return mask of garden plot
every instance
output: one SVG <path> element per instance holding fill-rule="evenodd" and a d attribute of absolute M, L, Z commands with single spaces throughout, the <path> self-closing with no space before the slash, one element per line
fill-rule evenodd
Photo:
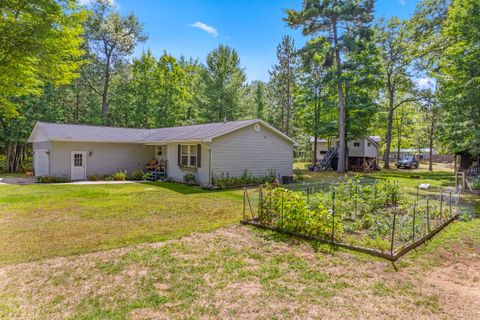
<path fill-rule="evenodd" d="M 425 241 L 463 213 L 459 193 L 451 189 L 416 190 L 413 194 L 404 191 L 397 181 L 362 180 L 357 176 L 330 184 L 308 184 L 287 186 L 286 188 L 268 184 L 261 187 L 257 193 L 245 191 L 244 222 L 250 224 L 324 242 L 328 242 L 373 254 L 395 261 L 402 255 Z"/>

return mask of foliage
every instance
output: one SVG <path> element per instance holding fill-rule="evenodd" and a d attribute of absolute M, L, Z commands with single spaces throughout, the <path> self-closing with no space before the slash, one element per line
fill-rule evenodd
<path fill-rule="evenodd" d="M 480 65 L 479 61 L 480 49 L 478 44 L 480 25 L 480 2 L 473 0 L 456 0 L 451 2 L 439 39 L 444 45 L 444 50 L 437 61 L 438 67 L 436 71 L 438 85 L 440 89 L 439 98 L 446 112 L 442 119 L 441 140 L 453 151 L 459 151 L 467 149 L 474 155 L 480 154 L 480 105 Z"/>
<path fill-rule="evenodd" d="M 294 116 L 294 112 L 293 108 L 294 104 L 294 91 L 297 84 L 298 70 L 298 58 L 296 54 L 295 44 L 293 38 L 290 36 L 284 36 L 281 42 L 277 47 L 277 54 L 278 64 L 274 65 L 270 73 L 270 81 L 272 85 L 275 104 L 273 105 L 271 118 L 274 125 L 287 135 L 291 135 L 291 122 Z"/>
<path fill-rule="evenodd" d="M 374 1 L 368 0 L 350 1 L 352 0 L 327 1 L 305 0 L 301 10 L 285 10 L 288 16 L 284 19 L 291 28 L 301 28 L 304 35 L 309 35 L 315 38 L 308 42 L 304 50 L 314 50 L 325 55 L 325 64 L 332 66 L 327 70 L 332 74 L 331 81 L 337 88 L 339 134 L 339 153 L 338 172 L 346 172 L 346 143 L 349 117 L 354 118 L 353 114 L 349 116 L 348 105 L 354 106 L 356 100 L 360 97 L 364 98 L 369 96 L 368 85 L 364 85 L 375 79 L 370 73 L 371 67 L 363 68 L 371 59 L 371 48 L 373 11 Z M 363 85 L 357 88 L 354 84 L 349 90 L 348 81 Z M 353 93 L 350 97 L 349 92 Z"/>
<path fill-rule="evenodd" d="M 260 196 L 258 220 L 261 224 L 272 225 L 285 230 L 312 236 L 323 237 L 331 236 L 334 219 L 332 214 L 320 201 L 312 210 L 307 201 L 307 198 L 300 193 L 282 188 L 276 188 L 266 184 L 260 188 Z M 335 217 L 335 234 L 338 238 L 342 232 L 342 226 L 341 219 Z"/>
<path fill-rule="evenodd" d="M 126 180 L 127 176 L 126 172 L 120 171 L 119 171 L 115 173 L 111 176 L 114 181 L 122 181 Z"/>
<path fill-rule="evenodd" d="M 412 63 L 414 58 L 412 53 L 411 44 L 411 35 L 407 26 L 407 21 L 401 20 L 396 17 L 392 17 L 387 21 L 381 19 L 376 26 L 376 40 L 380 53 L 382 64 L 382 71 L 384 87 L 382 91 L 383 101 L 386 106 L 385 110 L 387 114 L 387 123 L 385 143 L 384 164 L 384 168 L 389 168 L 390 152 L 394 119 L 396 110 L 406 103 L 414 101 L 418 99 L 415 95 L 415 86 L 411 75 Z"/>
<path fill-rule="evenodd" d="M 192 173 L 187 173 L 184 175 L 184 179 L 183 179 L 186 184 L 194 184 L 196 183 L 196 179 L 194 174 Z"/>
<path fill-rule="evenodd" d="M 372 181 L 361 181 L 358 175 L 330 185 L 322 185 L 306 183 L 298 188 L 294 185 L 288 185 L 284 188 L 267 184 L 261 187 L 259 191 L 259 203 L 257 219 L 260 224 L 276 227 L 287 231 L 319 237 L 325 240 L 330 240 L 332 228 L 335 228 L 335 241 L 355 245 L 368 246 L 382 250 L 390 250 L 392 235 L 394 230 L 394 251 L 430 232 L 451 217 L 460 208 L 454 203 L 456 195 L 451 198 L 452 206 L 448 205 L 448 199 L 444 197 L 429 195 L 429 202 L 422 198 L 420 202 L 409 200 L 408 195 L 402 191 L 399 184 L 388 180 Z M 335 227 L 331 224 L 335 216 Z"/>
<path fill-rule="evenodd" d="M 240 64 L 240 60 L 237 52 L 233 49 L 224 45 L 219 45 L 219 47 L 211 52 L 207 57 L 205 68 L 202 69 L 201 75 L 202 83 L 199 106 L 201 115 L 204 121 L 211 122 L 238 119 L 241 115 L 241 102 L 244 94 L 242 87 L 246 79 L 245 73 Z"/>
<path fill-rule="evenodd" d="M 135 170 L 132 174 L 131 176 L 132 180 L 143 180 L 144 178 L 144 172 L 141 170 Z"/>
<path fill-rule="evenodd" d="M 97 181 L 102 180 L 100 179 L 102 178 L 97 175 L 92 175 L 88 177 L 88 180 L 91 181 Z"/>
<path fill-rule="evenodd" d="M 266 175 L 262 176 L 255 176 L 251 173 L 245 170 L 241 176 L 230 176 L 228 172 L 224 175 L 223 171 L 220 177 L 215 177 L 213 183 L 214 186 L 223 189 L 233 188 L 238 187 L 245 186 L 258 185 L 266 183 L 271 183 L 275 182 L 277 178 L 275 171 L 269 171 Z"/>
<path fill-rule="evenodd" d="M 85 12 L 78 7 L 75 1 L 59 0 L 43 0 L 34 2 L 2 1 L 0 8 L 1 15 L 0 24 L 0 84 L 0 117 L 9 117 L 18 115 L 15 98 L 40 94 L 42 86 L 49 83 L 57 85 L 69 83 L 78 76 L 78 69 L 81 63 L 79 59 L 83 52 L 81 48 L 82 40 L 81 35 L 83 31 L 82 23 L 86 17 Z"/>
<path fill-rule="evenodd" d="M 142 27 L 137 18 L 133 13 L 123 18 L 110 0 L 95 0 L 91 7 L 91 11 L 85 26 L 85 31 L 87 47 L 90 56 L 94 58 L 92 62 L 97 63 L 100 68 L 104 70 L 101 75 L 102 90 L 95 90 L 102 98 L 102 117 L 105 122 L 108 114 L 108 101 L 111 77 L 115 71 L 114 66 L 124 61 L 125 57 L 132 53 L 137 43 L 145 41 L 148 37 L 143 33 Z"/>
<path fill-rule="evenodd" d="M 70 181 L 68 177 L 47 176 L 46 176 L 39 176 L 41 177 L 37 177 L 37 182 L 40 183 L 65 183 Z"/>

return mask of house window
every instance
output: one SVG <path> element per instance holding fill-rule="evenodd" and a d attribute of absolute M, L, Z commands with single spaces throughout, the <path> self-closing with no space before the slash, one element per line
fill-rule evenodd
<path fill-rule="evenodd" d="M 182 167 L 197 167 L 197 155 L 198 149 L 196 144 L 192 144 L 194 145 L 181 145 L 181 161 L 180 163 Z"/>
<path fill-rule="evenodd" d="M 74 157 L 74 166 L 77 167 L 83 166 L 83 155 L 81 154 L 75 154 Z"/>
<path fill-rule="evenodd" d="M 355 142 L 353 143 L 354 147 L 359 147 L 360 145 L 360 143 L 359 142 Z"/>
<path fill-rule="evenodd" d="M 371 145 L 370 141 L 369 143 L 368 141 L 367 146 L 370 147 Z"/>

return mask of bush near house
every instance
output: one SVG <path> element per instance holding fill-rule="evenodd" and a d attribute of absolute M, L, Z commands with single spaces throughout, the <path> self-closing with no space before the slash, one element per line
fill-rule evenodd
<path fill-rule="evenodd" d="M 218 188 L 223 189 L 239 187 L 248 186 L 258 185 L 268 183 L 274 183 L 277 179 L 275 171 L 268 171 L 266 175 L 262 176 L 254 176 L 249 172 L 246 169 L 241 176 L 230 176 L 227 171 L 226 176 L 222 171 L 222 175 L 219 177 L 215 177 L 213 181 L 213 185 Z"/>
<path fill-rule="evenodd" d="M 48 176 L 40 176 L 42 177 L 37 177 L 37 182 L 40 183 L 65 183 L 70 181 L 68 177 L 64 177 Z"/>
<path fill-rule="evenodd" d="M 112 175 L 112 179 L 115 181 L 122 181 L 126 180 L 127 176 L 127 174 L 125 172 L 119 171 L 117 172 Z"/>
<path fill-rule="evenodd" d="M 186 173 L 184 177 L 184 181 L 186 184 L 190 184 L 191 185 L 196 184 L 196 179 L 194 174 L 192 173 Z"/>
<path fill-rule="evenodd" d="M 131 176 L 131 179 L 134 180 L 143 180 L 144 178 L 145 173 L 141 170 L 136 170 L 136 172 L 135 170 Z"/>

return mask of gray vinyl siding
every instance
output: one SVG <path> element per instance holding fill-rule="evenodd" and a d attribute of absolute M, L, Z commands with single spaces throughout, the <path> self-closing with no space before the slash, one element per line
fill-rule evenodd
<path fill-rule="evenodd" d="M 144 169 L 145 165 L 154 158 L 154 147 L 141 144 L 117 143 L 70 142 L 52 142 L 53 147 L 50 156 L 50 174 L 56 176 L 71 176 L 71 151 L 86 151 L 86 177 L 94 175 L 109 175 L 119 171 L 127 171 L 128 175 L 139 169 Z"/>
<path fill-rule="evenodd" d="M 231 176 L 240 176 L 246 170 L 253 175 L 258 176 L 266 175 L 270 171 L 275 171 L 278 176 L 291 176 L 293 163 L 293 143 L 281 137 L 261 124 L 261 131 L 256 132 L 252 125 L 246 127 L 214 139 L 211 144 L 212 154 L 212 169 L 213 177 L 217 177 L 228 174 Z"/>
<path fill-rule="evenodd" d="M 167 146 L 167 160 L 168 158 L 167 174 L 168 178 L 174 181 L 183 182 L 185 174 L 189 173 L 193 173 L 198 184 L 205 186 L 209 185 L 209 151 L 208 144 L 204 143 L 202 144 L 201 155 L 201 167 L 196 169 L 182 168 L 178 166 L 178 143 L 169 143 Z M 197 143 L 185 143 L 188 144 L 199 144 Z"/>
<path fill-rule="evenodd" d="M 377 145 L 370 141 L 366 140 L 365 152 L 365 156 L 371 158 L 378 158 L 379 154 L 379 150 Z M 370 146 L 368 146 L 368 143 L 370 143 Z"/>
<path fill-rule="evenodd" d="M 365 139 L 357 139 L 359 140 L 348 141 L 347 144 L 348 149 L 348 153 L 350 157 L 364 157 L 365 145 Z M 354 143 L 359 143 L 359 146 L 354 146 Z"/>
<path fill-rule="evenodd" d="M 35 157 L 35 151 L 36 149 L 41 150 L 47 150 L 50 152 L 49 159 L 49 173 L 51 176 L 52 168 L 51 160 L 52 156 L 52 142 L 48 141 L 43 141 L 41 142 L 36 142 L 32 143 L 33 153 L 33 157 Z M 32 164 L 35 165 L 35 159 L 33 159 Z M 33 168 L 34 170 L 35 172 L 35 168 Z"/>

